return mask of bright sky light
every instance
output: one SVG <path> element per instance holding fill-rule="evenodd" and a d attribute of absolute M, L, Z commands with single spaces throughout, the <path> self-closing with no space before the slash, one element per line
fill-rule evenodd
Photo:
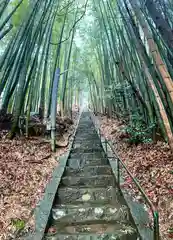
<path fill-rule="evenodd" d="M 77 27 L 76 34 L 74 39 L 77 46 L 77 47 L 81 48 L 83 44 L 84 39 L 85 38 L 81 37 L 81 32 L 83 35 L 83 31 L 80 30 L 82 29 L 86 29 L 85 35 L 86 34 L 87 36 L 87 29 L 94 24 L 94 16 L 93 18 L 92 13 L 89 7 L 89 5 L 88 5 L 85 15 L 81 21 L 77 24 Z"/>

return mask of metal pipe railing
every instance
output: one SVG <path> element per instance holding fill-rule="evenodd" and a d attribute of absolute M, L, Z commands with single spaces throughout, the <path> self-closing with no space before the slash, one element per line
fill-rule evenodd
<path fill-rule="evenodd" d="M 120 166 L 122 166 L 126 171 L 130 177 L 133 181 L 136 186 L 150 208 L 152 212 L 153 218 L 153 240 L 160 240 L 159 227 L 159 215 L 157 210 L 150 200 L 149 199 L 142 188 L 138 182 L 133 176 L 130 172 L 127 167 L 124 163 L 120 158 L 113 148 L 111 144 L 109 143 L 107 139 L 105 139 L 105 145 L 106 155 L 108 152 L 108 145 L 113 153 L 114 157 L 117 161 L 117 182 L 120 189 Z M 102 135 L 100 128 L 97 126 L 96 125 L 95 120 L 92 118 L 94 124 L 97 130 L 98 130 L 98 134 L 101 139 Z"/>

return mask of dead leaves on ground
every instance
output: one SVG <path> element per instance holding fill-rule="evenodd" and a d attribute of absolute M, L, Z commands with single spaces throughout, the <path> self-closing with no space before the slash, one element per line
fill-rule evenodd
<path fill-rule="evenodd" d="M 102 132 L 106 138 L 110 140 L 114 143 L 114 147 L 117 152 L 121 158 L 126 164 L 133 175 L 135 177 L 139 180 L 140 184 L 143 188 L 148 196 L 155 206 L 159 211 L 160 217 L 160 227 L 162 236 L 164 240 L 173 238 L 173 234 L 170 232 L 173 227 L 173 166 L 172 155 L 170 150 L 168 144 L 161 142 L 157 142 L 157 144 L 139 144 L 138 146 L 130 145 L 122 140 L 121 124 L 117 120 L 113 119 L 106 119 L 106 117 L 100 117 L 101 127 Z M 129 186 L 129 183 L 126 185 Z M 137 194 L 137 192 L 134 193 Z"/>
<path fill-rule="evenodd" d="M 33 229 L 34 227 L 33 209 L 34 209 L 43 195 L 47 184 L 50 180 L 53 169 L 57 166 L 58 162 L 55 160 L 55 156 L 51 152 L 50 143 L 45 141 L 41 138 L 34 137 L 29 139 L 23 138 L 19 138 L 12 141 L 8 140 L 2 140 L 0 144 L 0 210 L 0 240 L 15 239 L 15 235 L 17 230 L 17 226 L 25 224 L 28 229 Z M 64 153 L 67 148 L 60 148 L 56 153 L 56 157 L 57 157 Z M 72 128 L 74 129 L 74 126 L 69 130 L 71 135 Z M 77 118 L 77 114 L 75 117 Z"/>
<path fill-rule="evenodd" d="M 1 161 L 0 168 L 0 208 L 1 210 L 0 215 L 1 235 L 1 239 L 9 239 L 10 234 L 14 234 L 12 225 L 12 221 L 15 221 L 15 219 L 21 219 L 27 221 L 30 215 L 32 208 L 34 208 L 41 197 L 44 191 L 47 182 L 49 181 L 50 175 L 53 169 L 57 164 L 53 157 L 52 158 L 50 147 L 48 143 L 44 144 L 38 144 L 39 140 L 33 140 L 22 139 L 18 140 L 12 140 L 14 141 L 4 140 L 0 145 L 0 157 Z"/>

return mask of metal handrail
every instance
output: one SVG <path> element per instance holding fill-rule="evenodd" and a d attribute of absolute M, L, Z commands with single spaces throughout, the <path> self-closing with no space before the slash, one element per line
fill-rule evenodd
<path fill-rule="evenodd" d="M 153 235 L 153 240 L 160 240 L 159 227 L 159 214 L 157 210 L 153 204 L 149 199 L 142 188 L 138 182 L 133 176 L 130 172 L 127 167 L 124 163 L 120 158 L 113 148 L 112 146 L 107 139 L 105 139 L 106 149 L 106 153 L 108 152 L 107 149 L 107 144 L 110 147 L 112 152 L 115 157 L 114 157 L 117 161 L 117 180 L 119 188 L 120 188 L 120 163 L 123 168 L 124 168 L 135 184 L 139 191 L 142 195 L 146 202 L 149 206 L 152 212 L 153 218 L 153 230 L 154 228 Z M 93 121 L 95 126 L 98 131 L 99 138 L 100 137 L 104 135 L 102 134 L 100 128 L 96 126 L 95 121 Z M 93 112 L 92 114 L 94 115 Z"/>

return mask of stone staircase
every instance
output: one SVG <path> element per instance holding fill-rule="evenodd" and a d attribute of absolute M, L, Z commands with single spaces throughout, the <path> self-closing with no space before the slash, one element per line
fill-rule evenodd
<path fill-rule="evenodd" d="M 96 132 L 88 112 L 82 114 L 76 134 L 74 143 L 67 164 L 65 171 L 63 176 L 54 202 L 46 235 L 44 239 L 49 240 L 63 240 L 67 239 L 72 240 L 130 240 L 136 240 L 140 239 L 139 235 L 136 229 L 128 208 L 122 198 L 116 185 L 115 178 L 104 152 L 99 138 Z"/>

